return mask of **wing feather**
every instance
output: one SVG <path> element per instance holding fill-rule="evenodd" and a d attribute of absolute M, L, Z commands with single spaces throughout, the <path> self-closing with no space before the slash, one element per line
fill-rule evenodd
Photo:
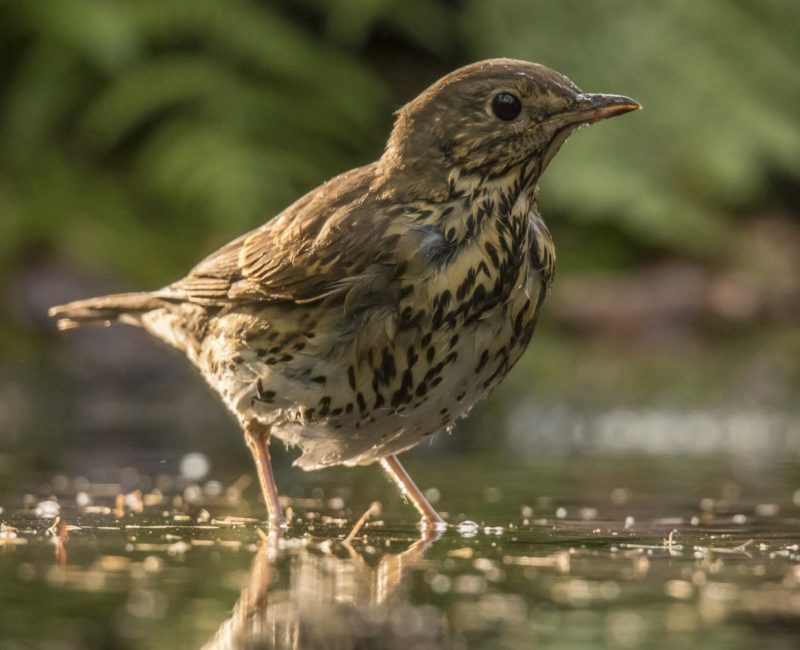
<path fill-rule="evenodd" d="M 161 296 L 207 304 L 228 304 L 234 300 L 311 302 L 346 295 L 356 285 L 375 284 L 375 274 L 390 273 L 396 262 L 391 246 L 387 250 L 384 239 L 389 225 L 389 218 L 381 201 L 370 194 L 369 187 L 374 178 L 374 164 L 342 174 L 303 197 L 268 223 L 232 241 L 197 264 L 186 277 L 163 290 Z"/>

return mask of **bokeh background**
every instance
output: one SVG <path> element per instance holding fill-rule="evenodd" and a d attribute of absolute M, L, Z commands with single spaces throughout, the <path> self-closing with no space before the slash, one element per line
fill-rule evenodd
<path fill-rule="evenodd" d="M 396 109 L 450 69 L 481 58 L 509 56 L 542 62 L 566 74 L 587 91 L 622 93 L 637 98 L 646 110 L 581 131 L 566 145 L 542 181 L 542 210 L 558 244 L 558 277 L 530 351 L 501 388 L 451 435 L 417 453 L 502 458 L 515 454 L 567 456 L 599 454 L 728 457 L 755 471 L 768 458 L 798 458 L 800 363 L 800 7 L 794 0 L 673 0 L 657 3 L 562 0 L 275 0 L 116 0 L 5 1 L 0 3 L 0 482 L 27 482 L 32 472 L 102 472 L 104 468 L 158 464 L 174 468 L 187 450 L 202 451 L 220 472 L 250 469 L 236 426 L 182 357 L 138 331 L 124 327 L 57 333 L 46 315 L 47 306 L 97 293 L 158 287 L 181 276 L 196 260 L 245 230 L 255 227 L 326 178 L 379 157 Z"/>

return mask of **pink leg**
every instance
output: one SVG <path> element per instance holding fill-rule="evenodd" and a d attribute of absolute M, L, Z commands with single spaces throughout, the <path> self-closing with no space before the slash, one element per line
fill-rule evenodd
<path fill-rule="evenodd" d="M 421 515 L 423 525 L 436 527 L 438 525 L 444 525 L 445 523 L 443 519 L 428 501 L 401 464 L 396 455 L 389 455 L 380 460 L 381 465 L 400 490 L 411 502 Z"/>
<path fill-rule="evenodd" d="M 245 439 L 255 462 L 262 491 L 267 507 L 270 527 L 280 527 L 286 524 L 280 504 L 278 492 L 271 465 L 271 459 L 268 446 L 269 436 L 254 426 L 245 425 Z"/>

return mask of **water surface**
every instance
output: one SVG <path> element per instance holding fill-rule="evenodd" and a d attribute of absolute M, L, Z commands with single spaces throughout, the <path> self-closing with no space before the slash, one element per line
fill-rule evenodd
<path fill-rule="evenodd" d="M 484 648 L 796 648 L 800 640 L 800 474 L 795 460 L 774 461 L 750 474 L 732 459 L 618 456 L 521 461 L 503 457 L 413 459 L 408 465 L 452 524 L 440 536 L 423 534 L 415 524 L 413 511 L 367 468 L 317 473 L 281 472 L 294 522 L 278 538 L 266 534 L 256 493 L 247 476 L 190 478 L 192 458 L 174 475 L 120 469 L 115 480 L 97 481 L 80 476 L 43 476 L 36 491 L 23 495 L 5 487 L 0 515 L 0 649 L 37 648 L 328 648 Z M 116 469 L 100 473 L 113 479 Z"/>

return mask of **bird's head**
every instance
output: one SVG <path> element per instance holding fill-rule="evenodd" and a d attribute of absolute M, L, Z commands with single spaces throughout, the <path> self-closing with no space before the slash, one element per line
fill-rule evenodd
<path fill-rule="evenodd" d="M 538 162 L 536 173 L 537 178 L 569 135 L 581 126 L 640 108 L 636 100 L 617 95 L 584 93 L 565 76 L 542 65 L 511 59 L 492 59 L 463 67 L 443 77 L 398 111 L 394 128 L 380 163 L 385 168 L 391 167 L 408 181 L 421 174 L 417 183 L 431 183 L 443 173 L 447 176 L 453 170 L 486 176 L 501 175 L 514 166 L 529 160 Z"/>

